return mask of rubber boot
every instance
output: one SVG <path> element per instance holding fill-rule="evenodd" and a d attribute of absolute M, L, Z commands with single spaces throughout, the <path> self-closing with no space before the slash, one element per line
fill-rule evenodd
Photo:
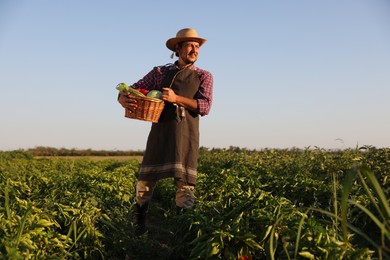
<path fill-rule="evenodd" d="M 137 236 L 141 236 L 146 235 L 148 231 L 146 227 L 146 217 L 148 209 L 148 204 L 143 205 L 141 206 L 137 204 L 136 205 L 136 214 L 135 212 L 136 220 L 136 228 L 135 232 Z"/>

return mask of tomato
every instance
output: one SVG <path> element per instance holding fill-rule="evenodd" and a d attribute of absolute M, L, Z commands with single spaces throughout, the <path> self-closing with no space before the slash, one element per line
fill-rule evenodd
<path fill-rule="evenodd" d="M 135 89 L 145 95 L 147 95 L 149 91 L 150 90 L 139 88 L 137 88 Z"/>

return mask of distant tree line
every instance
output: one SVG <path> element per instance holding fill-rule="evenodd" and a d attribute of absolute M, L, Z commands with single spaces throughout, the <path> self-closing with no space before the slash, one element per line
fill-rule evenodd
<path fill-rule="evenodd" d="M 62 148 L 58 148 L 42 146 L 38 146 L 34 148 L 30 148 L 26 150 L 19 150 L 13 152 L 19 152 L 23 154 L 29 154 L 34 157 L 37 156 L 143 156 L 145 151 L 135 150 L 129 150 L 125 151 L 121 150 L 103 150 L 83 149 L 79 149 L 71 148 L 73 149 Z M 236 152 L 242 152 L 255 151 L 253 150 L 249 150 L 246 148 L 242 148 L 234 146 L 230 146 L 229 148 L 209 148 L 201 146 L 199 149 L 200 153 L 205 152 L 215 152 L 228 149 L 228 150 L 232 150 Z"/>
<path fill-rule="evenodd" d="M 39 146 L 37 147 L 28 149 L 27 152 L 31 153 L 34 156 L 138 156 L 138 155 L 142 156 L 144 153 L 144 151 L 136 151 L 128 150 L 130 151 L 108 150 L 103 150 L 81 149 L 76 149 L 58 148 Z"/>
<path fill-rule="evenodd" d="M 40 156 L 143 156 L 145 151 L 139 150 L 104 150 L 82 149 L 75 149 L 59 148 L 40 146 L 36 147 L 25 150 L 22 149 L 10 152 L 14 155 L 18 157 L 22 156 L 33 156 L 31 157 Z M 231 146 L 227 148 L 209 148 L 201 146 L 199 149 L 200 154 L 204 153 L 213 152 L 219 152 L 224 150 L 228 150 L 236 152 L 260 152 L 263 150 L 269 150 L 269 149 L 256 150 L 256 149 L 253 150 L 245 148 L 241 148 L 236 146 Z M 316 149 L 321 149 L 317 147 L 312 148 L 310 147 L 303 149 L 293 147 L 289 149 L 272 149 L 270 150 L 288 151 L 299 151 L 304 152 L 305 150 Z M 370 150 L 375 150 L 376 148 L 372 146 L 365 146 L 355 149 L 363 152 Z M 333 150 L 333 152 L 343 152 L 340 150 Z M 321 150 L 325 151 L 324 149 Z"/>

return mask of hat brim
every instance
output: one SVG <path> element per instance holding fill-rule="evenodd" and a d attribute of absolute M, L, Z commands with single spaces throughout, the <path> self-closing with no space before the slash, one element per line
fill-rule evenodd
<path fill-rule="evenodd" d="M 174 37 L 176 38 L 172 38 L 168 40 L 167 40 L 166 44 L 167 48 L 173 51 L 175 51 L 175 45 L 178 43 L 185 41 L 195 41 L 199 43 L 199 46 L 202 46 L 207 40 L 203 38 L 195 37 Z"/>

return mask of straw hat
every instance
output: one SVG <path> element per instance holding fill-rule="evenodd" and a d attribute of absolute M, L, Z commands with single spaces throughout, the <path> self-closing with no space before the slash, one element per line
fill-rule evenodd
<path fill-rule="evenodd" d="M 207 41 L 206 39 L 198 37 L 198 35 L 195 29 L 189 28 L 185 28 L 178 31 L 175 38 L 171 38 L 167 40 L 166 44 L 167 48 L 173 51 L 175 51 L 175 45 L 180 42 L 187 41 L 196 41 L 199 43 L 199 47 L 200 46 Z"/>

